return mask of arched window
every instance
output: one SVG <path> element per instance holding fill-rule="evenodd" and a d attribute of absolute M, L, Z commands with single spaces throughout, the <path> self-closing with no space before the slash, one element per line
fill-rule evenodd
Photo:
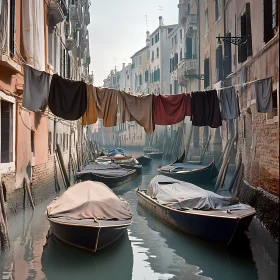
<path fill-rule="evenodd" d="M 159 48 L 157 48 L 157 57 L 159 57 Z"/>

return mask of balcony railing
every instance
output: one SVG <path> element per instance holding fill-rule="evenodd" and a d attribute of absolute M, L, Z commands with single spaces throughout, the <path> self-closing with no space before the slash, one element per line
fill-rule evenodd
<path fill-rule="evenodd" d="M 79 5 L 70 5 L 69 9 L 70 11 L 70 21 L 72 21 L 78 29 L 79 28 L 82 26 L 82 9 L 81 4 L 77 4 Z"/>
<path fill-rule="evenodd" d="M 198 59 L 183 59 L 178 65 L 178 80 L 180 85 L 182 86 L 186 86 L 191 76 L 190 74 L 194 74 L 198 68 Z"/>
<path fill-rule="evenodd" d="M 85 25 L 91 24 L 90 23 L 90 12 L 88 11 L 86 12 L 85 10 L 84 15 L 84 21 Z"/>
<path fill-rule="evenodd" d="M 186 28 L 187 34 L 188 36 L 192 36 L 192 32 L 193 33 L 195 29 L 196 31 L 197 21 L 197 15 L 195 14 L 189 14 L 187 15 Z"/>
<path fill-rule="evenodd" d="M 68 12 L 68 8 L 67 1 L 63 0 L 51 0 L 48 4 L 48 13 L 49 25 L 55 26 L 57 24 L 63 21 L 67 16 Z"/>

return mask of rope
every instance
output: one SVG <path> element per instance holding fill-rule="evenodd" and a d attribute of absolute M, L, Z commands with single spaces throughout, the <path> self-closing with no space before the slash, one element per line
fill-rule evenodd
<path fill-rule="evenodd" d="M 94 253 L 97 251 L 99 238 L 100 230 L 101 230 L 100 223 L 99 223 L 97 218 L 95 217 L 94 216 L 94 221 L 97 222 L 99 227 L 97 236 L 96 240 Z"/>

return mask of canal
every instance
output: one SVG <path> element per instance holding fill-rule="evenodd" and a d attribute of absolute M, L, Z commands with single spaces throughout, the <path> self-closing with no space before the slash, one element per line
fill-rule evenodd
<path fill-rule="evenodd" d="M 28 279 L 77 280 L 93 279 L 136 280 L 173 279 L 192 280 L 197 279 L 236 280 L 267 279 L 271 280 L 278 279 L 278 245 L 262 227 L 258 221 L 254 219 L 248 231 L 241 240 L 227 248 L 188 236 L 170 228 L 157 220 L 137 203 L 137 198 L 135 192 L 136 188 L 146 188 L 150 181 L 157 173 L 156 168 L 161 164 L 161 160 L 153 160 L 153 166 L 143 168 L 143 175 L 137 177 L 137 179 L 114 189 L 115 193 L 122 196 L 130 203 L 134 221 L 128 230 L 128 234 L 111 246 L 93 255 L 68 246 L 48 235 L 49 225 L 44 216 L 45 209 L 54 197 L 52 197 L 36 206 L 36 211 L 27 210 L 9 218 L 9 231 L 11 243 L 11 249 L 1 256 L 2 279 Z M 211 190 L 213 185 L 202 186 Z M 134 152 L 135 157 L 138 152 Z"/>

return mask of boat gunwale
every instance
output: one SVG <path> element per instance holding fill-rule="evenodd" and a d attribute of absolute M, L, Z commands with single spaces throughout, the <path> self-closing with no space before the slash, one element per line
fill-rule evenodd
<path fill-rule="evenodd" d="M 165 171 L 161 170 L 161 166 L 160 168 L 157 168 L 157 172 L 158 171 L 162 173 L 169 174 L 171 173 L 175 174 L 179 174 L 194 173 L 199 171 L 203 171 L 207 169 L 208 169 L 215 167 L 215 163 L 213 159 L 209 164 L 200 168 L 190 170 L 180 171 L 180 173 L 176 172 Z"/>
<path fill-rule="evenodd" d="M 141 196 L 145 199 L 153 203 L 170 211 L 172 211 L 180 213 L 203 216 L 229 219 L 239 220 L 246 217 L 255 215 L 256 211 L 253 207 L 249 206 L 252 209 L 248 209 L 246 210 L 251 210 L 252 212 L 245 214 L 237 216 L 221 216 L 212 214 L 212 215 L 205 213 L 199 213 L 202 212 L 207 212 L 204 210 L 192 210 L 194 209 L 179 211 L 181 210 L 174 209 L 168 206 L 161 204 L 157 201 L 151 198 L 151 197 L 144 193 L 145 190 L 136 190 L 137 195 Z M 224 213 L 225 210 L 216 210 L 217 211 L 221 211 Z M 191 211 L 196 211 L 198 212 L 193 212 Z M 212 210 L 212 212 L 215 211 L 215 210 Z M 240 210 L 236 210 L 234 211 L 238 211 Z M 232 215 L 233 213 L 229 214 Z"/>
<path fill-rule="evenodd" d="M 96 222 L 97 224 L 96 226 L 94 225 L 81 224 L 67 223 L 63 222 L 55 221 L 51 218 L 49 217 L 47 213 L 45 213 L 45 215 L 48 221 L 56 224 L 72 226 L 88 227 L 93 228 L 97 228 L 95 229 L 102 228 L 112 228 L 127 227 L 131 225 L 132 223 L 132 218 L 131 218 L 129 223 L 124 224 L 120 225 L 109 225 L 107 226 L 103 225 L 103 226 L 98 223 L 100 222 Z M 107 220 L 103 220 L 101 221 L 105 221 Z M 73 219 L 70 220 L 73 221 Z M 122 222 L 121 220 L 120 222 Z"/>
<path fill-rule="evenodd" d="M 102 178 L 111 179 L 122 178 L 127 176 L 134 175 L 134 173 L 137 173 L 137 170 L 135 169 L 128 169 L 122 168 L 126 170 L 127 170 L 127 174 L 119 176 L 111 177 L 107 177 L 94 173 L 91 169 L 91 172 L 86 172 L 89 173 L 90 173 L 98 177 Z M 77 172 L 76 175 L 77 177 L 79 174 L 79 172 Z"/>

